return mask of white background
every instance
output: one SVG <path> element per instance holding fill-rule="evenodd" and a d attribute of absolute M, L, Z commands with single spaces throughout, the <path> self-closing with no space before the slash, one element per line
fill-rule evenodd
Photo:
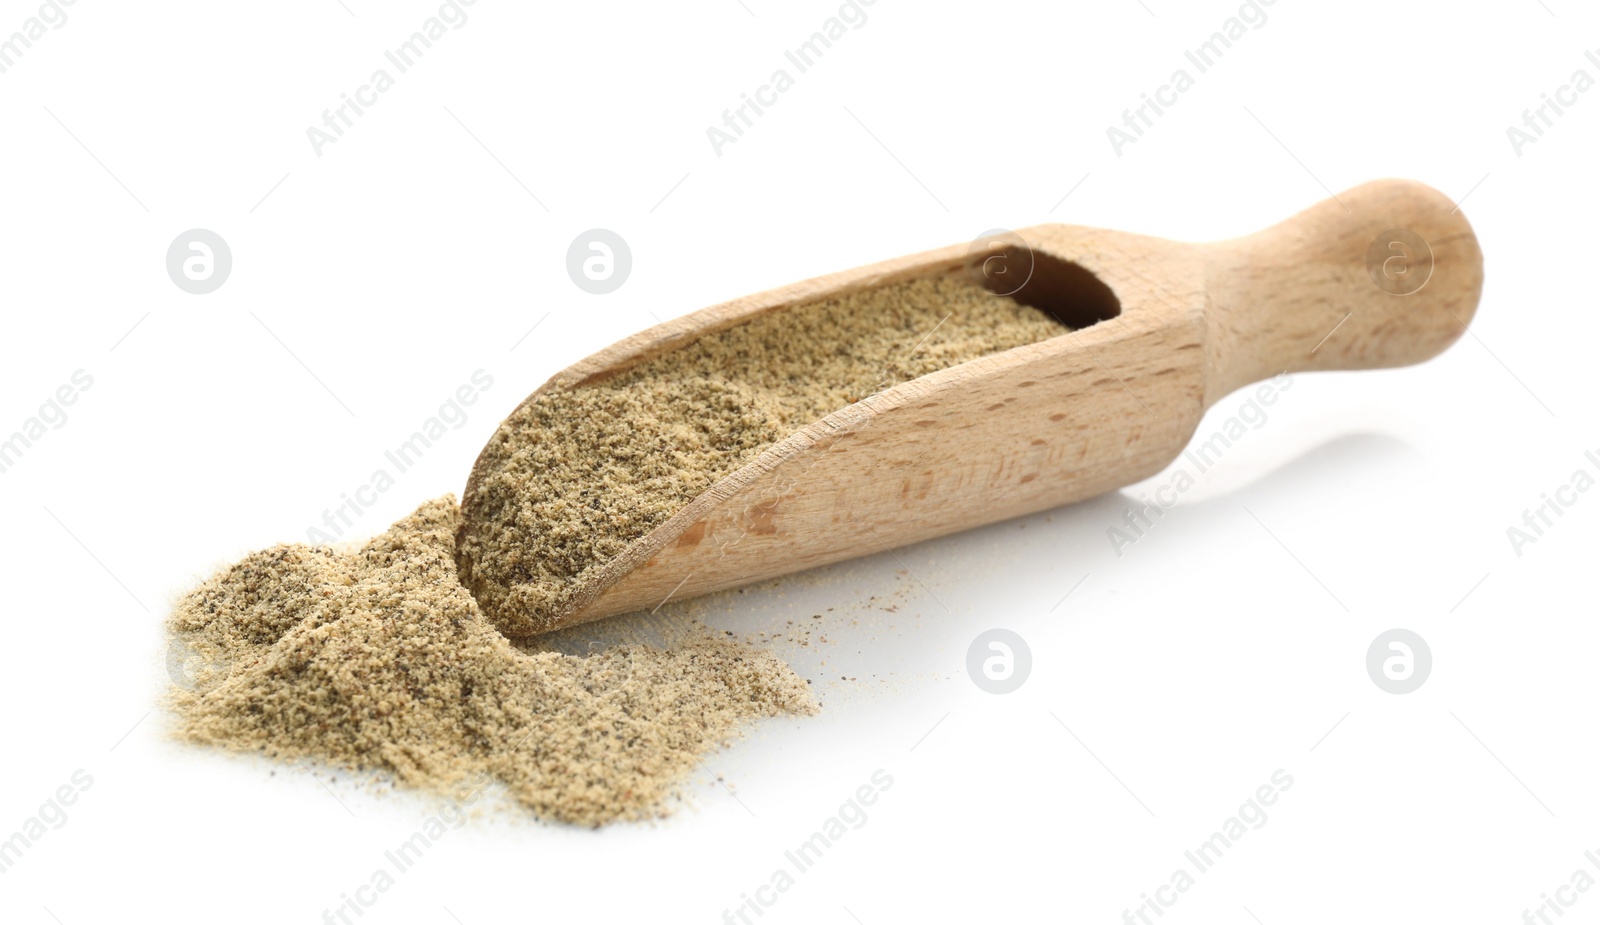
<path fill-rule="evenodd" d="M 1117 557 L 1105 535 L 1128 504 L 1118 494 L 706 603 L 712 624 L 755 633 L 823 613 L 828 642 L 792 653 L 825 702 L 822 716 L 765 723 L 688 783 L 693 804 L 661 824 L 578 831 L 497 815 L 449 833 L 360 922 L 720 921 L 879 768 L 895 781 L 867 816 L 767 911 L 760 922 L 1120 921 L 1279 768 L 1294 785 L 1161 922 L 1517 922 L 1600 849 L 1594 718 L 1599 491 L 1587 494 L 1519 557 L 1505 532 L 1600 450 L 1594 404 L 1596 147 L 1600 92 L 1589 92 L 1519 157 L 1505 132 L 1600 51 L 1600 16 L 1578 1 L 1278 3 L 1142 140 L 1116 157 L 1105 132 L 1239 8 L 1234 2 L 940 3 L 883 0 L 720 158 L 705 134 L 838 8 L 832 1 L 536 4 L 483 0 L 320 158 L 305 134 L 437 8 L 437 3 L 310 0 L 258 5 L 81 1 L 0 78 L 1 432 L 8 434 L 80 368 L 94 385 L 0 480 L 5 614 L 0 839 L 15 831 L 79 768 L 94 779 L 67 817 L 0 876 L 0 917 L 7 922 L 318 922 L 432 811 L 422 799 L 170 743 L 155 701 L 167 680 L 159 624 L 175 594 L 245 551 L 300 538 L 477 368 L 494 376 L 484 400 L 358 524 L 363 536 L 462 483 L 477 449 L 516 402 L 558 369 L 654 321 L 797 279 L 1039 222 L 1064 221 L 1203 241 L 1252 231 L 1363 180 L 1408 175 L 1461 200 L 1486 252 L 1487 284 L 1473 332 L 1435 362 L 1402 371 L 1305 375 L 1148 536 Z M 633 276 L 611 296 L 580 293 L 563 268 L 568 243 L 592 227 L 615 229 L 632 245 Z M 1034 672 L 1016 694 L 985 695 L 964 674 L 967 644 L 993 626 L 1024 635 Z M 169 242 L 199 226 L 231 243 L 233 276 L 212 295 L 181 293 L 163 269 Z M 1369 642 L 1397 625 L 1427 638 L 1435 668 L 1417 693 L 1384 694 L 1363 667 Z M 0 35 L 21 26 L 38 4 L 3 0 Z M 1579 921 L 1600 915 L 1597 891 L 1576 895 Z M 1200 426 L 1207 435 L 1244 400 L 1232 396 Z"/>

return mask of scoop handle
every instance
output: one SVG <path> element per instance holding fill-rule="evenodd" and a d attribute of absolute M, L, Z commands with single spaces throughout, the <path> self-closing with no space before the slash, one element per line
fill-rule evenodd
<path fill-rule="evenodd" d="M 1263 231 L 1245 237 L 1201 246 L 1207 279 L 1208 405 L 1235 389 L 1284 371 L 1351 370 L 1406 366 L 1436 356 L 1462 335 L 1477 309 L 1483 282 L 1482 254 L 1473 230 L 1455 202 L 1425 184 L 1407 180 L 1380 180 L 1358 186 Z"/>

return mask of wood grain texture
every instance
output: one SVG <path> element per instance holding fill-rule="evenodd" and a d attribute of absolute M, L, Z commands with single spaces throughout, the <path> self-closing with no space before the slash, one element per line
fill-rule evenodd
<path fill-rule="evenodd" d="M 1034 251 L 1078 264 L 1110 287 L 1122 305 L 1120 316 L 1080 330 L 933 373 L 841 409 L 784 440 L 721 481 L 603 567 L 560 623 L 569 625 L 823 565 L 1066 504 L 1137 482 L 1160 471 L 1183 450 L 1206 408 L 1235 389 L 1283 371 L 1362 369 L 1420 363 L 1458 339 L 1476 309 L 1482 284 L 1482 257 L 1469 224 L 1446 197 L 1419 183 L 1394 180 L 1365 184 L 1256 235 L 1212 244 L 1187 244 L 1105 230 L 1059 225 L 1036 226 L 1018 232 Z M 806 281 L 705 309 L 637 334 L 557 374 L 541 389 L 574 388 L 766 312 L 905 279 L 965 271 L 966 245 L 958 245 Z M 1425 286 L 1407 296 L 1387 293 L 1370 276 L 1367 255 L 1374 239 L 1395 228 L 1412 230 L 1432 248 L 1432 269 Z"/>

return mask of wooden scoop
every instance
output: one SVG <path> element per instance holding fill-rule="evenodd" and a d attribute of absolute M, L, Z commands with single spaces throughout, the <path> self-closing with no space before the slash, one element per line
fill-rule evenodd
<path fill-rule="evenodd" d="M 718 305 L 643 331 L 561 372 L 539 390 L 577 387 L 764 313 L 910 278 L 978 271 L 988 286 L 1083 329 L 922 376 L 837 411 L 780 442 L 717 483 L 598 571 L 556 625 L 570 625 L 803 570 L 1074 502 L 1145 479 L 1163 469 L 1183 450 L 1207 408 L 1236 389 L 1283 372 L 1397 367 L 1428 360 L 1460 337 L 1475 311 L 1483 285 L 1481 251 L 1468 223 L 1448 197 L 1418 182 L 1388 180 L 1365 184 L 1257 234 L 1218 243 L 1192 244 L 1084 227 L 1040 224 L 991 249 L 958 245 L 838 273 Z M 481 476 L 481 458 L 465 490 L 470 498 Z"/>

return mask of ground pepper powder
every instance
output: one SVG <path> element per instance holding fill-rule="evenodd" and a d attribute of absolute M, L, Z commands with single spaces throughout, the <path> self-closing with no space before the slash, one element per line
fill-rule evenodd
<path fill-rule="evenodd" d="M 444 793 L 475 780 L 495 780 L 509 797 L 543 819 L 590 826 L 665 814 L 686 775 L 713 749 L 756 718 L 816 712 L 807 683 L 777 657 L 682 616 L 673 617 L 667 644 L 624 643 L 575 651 L 556 636 L 538 636 L 585 575 L 762 450 L 824 415 L 894 384 L 982 356 L 1065 332 L 1046 315 L 953 276 L 904 282 L 769 313 L 592 385 L 548 391 L 508 417 L 485 449 L 494 473 L 466 503 L 469 519 L 451 496 L 431 501 L 357 549 L 288 544 L 257 552 L 222 570 L 178 599 L 168 622 L 173 645 L 195 667 L 192 684 L 176 685 L 169 696 L 177 736 L 193 743 L 381 774 L 404 786 Z M 627 636 L 628 616 L 608 621 L 614 635 Z"/>

